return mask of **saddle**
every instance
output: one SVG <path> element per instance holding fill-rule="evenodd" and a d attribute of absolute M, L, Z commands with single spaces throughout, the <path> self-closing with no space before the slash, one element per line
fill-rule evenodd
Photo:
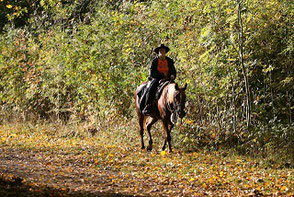
<path fill-rule="evenodd" d="M 145 96 L 148 83 L 145 83 L 141 85 L 137 88 L 137 95 L 139 98 L 139 102 L 140 110 L 143 110 L 146 97 Z M 164 88 L 165 87 L 171 82 L 169 81 L 161 81 L 158 86 L 155 94 L 154 99 L 152 103 L 153 107 L 157 101 L 160 97 Z"/>
<path fill-rule="evenodd" d="M 155 100 L 158 100 L 160 97 L 164 88 L 165 87 L 171 82 L 169 81 L 162 81 L 164 82 L 160 82 L 157 88 L 155 96 Z M 147 85 L 147 83 L 143 83 L 145 84 L 140 85 L 137 90 L 137 94 L 140 99 L 141 99 L 142 95 L 143 96 L 145 89 Z"/>
<path fill-rule="evenodd" d="M 158 100 L 160 97 L 164 88 L 171 82 L 169 81 L 164 81 L 158 84 L 160 85 L 157 87 L 157 90 L 155 96 L 155 100 Z"/>
<path fill-rule="evenodd" d="M 145 87 L 147 86 L 147 83 L 144 83 L 140 85 L 137 89 L 137 93 L 136 93 L 139 98 L 140 98 L 140 100 L 143 95 L 145 91 Z"/>

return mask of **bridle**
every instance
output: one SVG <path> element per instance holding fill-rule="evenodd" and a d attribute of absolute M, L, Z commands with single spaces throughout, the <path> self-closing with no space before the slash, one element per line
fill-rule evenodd
<path fill-rule="evenodd" d="M 183 111 L 182 110 L 182 108 L 181 103 L 178 103 L 178 104 L 174 101 L 176 100 L 175 98 L 177 94 L 174 94 L 173 97 L 173 102 L 171 107 L 170 101 L 169 103 L 167 100 L 167 108 L 171 113 L 172 114 L 171 117 L 171 121 L 174 125 L 176 122 L 176 121 L 174 123 L 173 119 L 176 114 L 176 120 L 177 118 L 178 116 L 179 118 L 179 112 Z M 168 90 L 167 88 L 167 92 L 168 94 Z"/>
<path fill-rule="evenodd" d="M 177 95 L 173 95 L 173 100 L 172 107 L 168 101 L 167 104 L 167 109 L 172 113 L 177 113 L 175 114 L 180 115 L 178 114 L 182 109 L 180 102 L 179 104 L 176 104 L 175 100 L 175 96 Z"/>

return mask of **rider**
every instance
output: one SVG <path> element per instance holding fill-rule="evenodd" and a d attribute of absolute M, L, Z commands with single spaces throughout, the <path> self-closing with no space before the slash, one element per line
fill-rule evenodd
<path fill-rule="evenodd" d="M 148 83 L 145 92 L 145 103 L 141 103 L 146 105 L 142 112 L 145 115 L 150 115 L 152 108 L 152 102 L 154 98 L 156 91 L 157 88 L 159 84 L 159 81 L 163 79 L 166 80 L 174 80 L 176 77 L 176 70 L 174 66 L 174 61 L 170 58 L 166 56 L 166 54 L 170 49 L 166 46 L 164 44 L 160 44 L 154 51 L 159 56 L 152 60 L 152 62 L 150 68 L 149 75 L 150 75 Z"/>

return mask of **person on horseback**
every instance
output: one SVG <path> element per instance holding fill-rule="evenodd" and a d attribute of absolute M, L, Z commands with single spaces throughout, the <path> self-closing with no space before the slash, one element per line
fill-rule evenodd
<path fill-rule="evenodd" d="M 146 87 L 144 95 L 145 97 L 145 103 L 143 100 L 144 108 L 141 112 L 145 115 L 150 115 L 152 110 L 152 103 L 154 99 L 158 85 L 159 85 L 160 80 L 175 80 L 176 76 L 176 70 L 174 65 L 174 61 L 170 58 L 166 56 L 166 54 L 170 49 L 166 46 L 164 44 L 160 44 L 154 51 L 159 56 L 152 60 L 149 72 L 150 77 L 148 78 L 149 80 Z"/>

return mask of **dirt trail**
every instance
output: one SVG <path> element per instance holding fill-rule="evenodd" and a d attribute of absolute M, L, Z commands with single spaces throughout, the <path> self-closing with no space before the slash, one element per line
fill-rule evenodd
<path fill-rule="evenodd" d="M 63 146 L 53 144 L 49 147 L 23 146 L 15 142 L 10 145 L 0 145 L 0 196 L 100 196 L 263 196 L 293 196 L 293 168 L 270 168 L 262 166 L 259 161 L 255 161 L 244 157 L 224 157 L 219 153 L 179 153 L 168 154 L 164 152 L 147 152 L 136 149 L 125 149 L 114 146 L 91 145 L 84 143 L 75 146 L 67 147 L 68 143 Z"/>
<path fill-rule="evenodd" d="M 61 196 L 65 195 L 78 196 L 132 196 L 135 192 L 144 193 L 143 191 L 136 191 L 136 188 L 132 188 L 132 177 L 126 177 L 114 171 L 110 170 L 97 171 L 93 172 L 93 169 L 88 166 L 83 166 L 79 161 L 72 158 L 72 162 L 64 162 L 70 159 L 71 155 L 65 153 L 62 158 L 53 158 L 47 153 L 41 152 L 27 151 L 15 149 L 10 149 L 0 148 L 0 196 Z M 111 177 L 115 177 L 125 181 L 120 182 L 119 184 L 115 183 Z M 134 189 L 133 193 L 129 192 Z"/>

